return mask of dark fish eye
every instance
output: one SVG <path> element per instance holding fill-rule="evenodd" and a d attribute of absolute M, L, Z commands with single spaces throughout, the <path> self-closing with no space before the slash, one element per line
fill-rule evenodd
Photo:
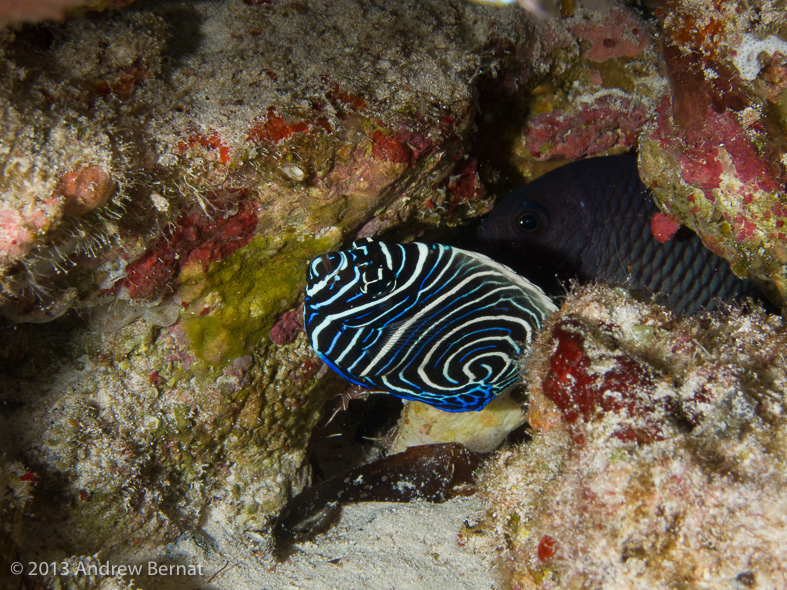
<path fill-rule="evenodd" d="M 514 230 L 521 235 L 530 237 L 540 235 L 549 227 L 549 217 L 548 213 L 544 207 L 537 203 L 531 202 L 525 202 L 514 213 L 512 218 Z"/>
<path fill-rule="evenodd" d="M 523 214 L 519 219 L 519 225 L 521 229 L 528 232 L 532 232 L 538 228 L 539 218 L 536 214 Z"/>

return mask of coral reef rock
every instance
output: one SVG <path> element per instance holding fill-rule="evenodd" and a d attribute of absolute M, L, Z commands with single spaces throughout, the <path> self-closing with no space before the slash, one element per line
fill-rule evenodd
<path fill-rule="evenodd" d="M 530 92 L 525 102 L 527 107 L 519 133 L 512 140 L 513 162 L 523 175 L 530 176 L 544 170 L 549 160 L 574 160 L 595 155 L 622 153 L 636 147 L 642 129 L 668 87 L 662 68 L 659 47 L 651 38 L 651 25 L 627 5 L 615 2 L 593 3 L 562 3 L 561 18 L 547 21 L 540 32 L 540 42 L 554 58 L 541 64 L 539 83 Z"/>
<path fill-rule="evenodd" d="M 384 3 L 350 0 L 322 3 L 229 0 L 145 2 L 60 23 L 8 27 L 0 31 L 0 351 L 0 467 L 3 555 L 21 561 L 126 562 L 158 556 L 169 541 L 213 522 L 217 556 L 231 543 L 252 561 L 269 554 L 270 517 L 310 480 L 307 446 L 326 400 L 342 391 L 308 345 L 299 318 L 308 261 L 359 235 L 372 235 L 405 222 L 453 225 L 492 206 L 468 149 L 479 85 L 515 64 L 521 82 L 550 57 L 531 46 L 535 27 L 525 11 L 437 0 Z M 26 573 L 12 580 L 16 587 L 41 583 Z M 54 577 L 45 584 L 86 583 Z"/>
<path fill-rule="evenodd" d="M 500 452 L 487 468 L 481 482 L 489 509 L 487 519 L 464 534 L 482 539 L 499 551 L 512 588 L 550 588 L 783 587 L 787 554 L 787 464 L 787 429 L 785 405 L 787 331 L 780 318 L 757 311 L 730 310 L 727 315 L 704 315 L 680 321 L 660 307 L 635 302 L 621 291 L 589 286 L 573 293 L 542 335 L 529 369 L 533 395 L 529 420 L 537 430 L 531 443 Z"/>
<path fill-rule="evenodd" d="M 787 235 L 785 231 L 787 183 L 787 44 L 784 25 L 786 3 L 757 1 L 743 5 L 697 0 L 677 0 L 655 4 L 654 13 L 660 29 L 670 91 L 662 97 L 640 140 L 640 171 L 644 182 L 651 187 L 660 206 L 698 234 L 711 250 L 730 261 L 736 275 L 758 280 L 776 303 L 784 305 L 787 300 Z"/>
<path fill-rule="evenodd" d="M 465 150 L 475 110 L 475 80 L 491 77 L 508 59 L 527 69 L 528 60 L 540 63 L 549 59 L 524 45 L 534 29 L 523 11 L 435 1 L 368 5 L 359 0 L 312 6 L 229 0 L 225 2 L 157 3 L 56 25 L 7 29 L 0 33 L 0 134 L 0 308 L 15 321 L 47 321 L 73 307 L 90 308 L 102 297 L 152 300 L 176 292 L 180 284 L 190 282 L 191 304 L 198 297 L 195 276 L 245 248 L 263 259 L 294 243 L 317 240 L 293 262 L 297 264 L 336 246 L 350 233 L 370 235 L 408 219 L 451 223 L 489 208 Z M 270 315 L 268 308 L 256 311 L 257 317 Z"/>

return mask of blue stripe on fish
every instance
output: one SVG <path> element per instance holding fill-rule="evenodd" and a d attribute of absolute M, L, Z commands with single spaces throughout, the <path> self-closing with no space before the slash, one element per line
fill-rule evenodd
<path fill-rule="evenodd" d="M 447 411 L 478 410 L 517 381 L 520 373 L 519 360 L 528 353 L 533 334 L 556 308 L 552 301 L 537 287 L 508 268 L 480 254 L 437 244 L 388 244 L 367 238 L 354 242 L 349 250 L 325 254 L 310 263 L 304 310 L 304 327 L 315 351 L 332 369 L 353 383 L 369 389 L 389 392 L 402 398 L 424 402 Z"/>

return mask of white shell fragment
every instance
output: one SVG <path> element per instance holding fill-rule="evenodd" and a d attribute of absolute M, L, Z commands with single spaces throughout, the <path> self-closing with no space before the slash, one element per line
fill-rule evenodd
<path fill-rule="evenodd" d="M 297 182 L 303 181 L 305 174 L 303 170 L 297 166 L 290 164 L 284 164 L 280 169 L 282 173 L 290 179 Z"/>

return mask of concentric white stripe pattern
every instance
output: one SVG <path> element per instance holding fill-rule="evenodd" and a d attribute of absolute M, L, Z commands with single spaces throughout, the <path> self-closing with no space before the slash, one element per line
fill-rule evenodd
<path fill-rule="evenodd" d="M 421 401 L 447 411 L 479 410 L 518 380 L 520 359 L 527 354 L 534 332 L 556 308 L 552 301 L 536 286 L 506 267 L 480 254 L 442 245 L 418 243 L 388 244 L 367 238 L 354 242 L 349 250 L 327 254 L 311 262 L 304 309 L 304 327 L 314 349 L 332 368 L 352 382 L 373 390 L 389 392 L 402 398 Z"/>

